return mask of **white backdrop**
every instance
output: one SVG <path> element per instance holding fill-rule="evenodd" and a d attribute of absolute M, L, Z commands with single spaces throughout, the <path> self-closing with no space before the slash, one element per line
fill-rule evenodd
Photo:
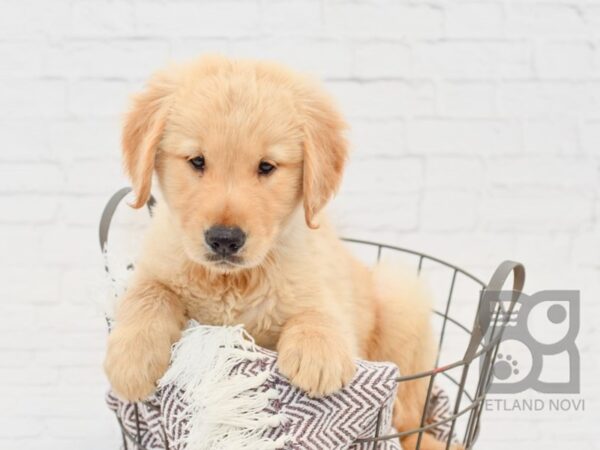
<path fill-rule="evenodd" d="M 333 211 L 345 235 L 382 240 L 425 251 L 455 262 L 486 280 L 497 263 L 506 258 L 524 261 L 529 273 L 527 292 L 555 288 L 582 289 L 582 320 L 579 342 L 585 413 L 486 413 L 480 449 L 599 448 L 591 436 L 596 435 L 600 389 L 598 355 L 599 326 L 600 210 L 600 2 L 589 0 L 495 0 L 213 1 L 7 0 L 0 2 L 0 270 L 3 288 L 0 306 L 0 449 L 117 449 L 116 423 L 102 402 L 106 384 L 101 369 L 105 330 L 94 284 L 102 270 L 97 251 L 96 223 L 106 197 L 126 182 L 120 171 L 119 150 L 120 117 L 128 97 L 157 66 L 207 52 L 275 59 L 323 78 L 352 123 L 353 158 Z"/>

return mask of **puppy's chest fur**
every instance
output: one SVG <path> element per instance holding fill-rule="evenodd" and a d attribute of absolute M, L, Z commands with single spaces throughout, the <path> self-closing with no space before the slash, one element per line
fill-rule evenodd
<path fill-rule="evenodd" d="M 232 325 L 243 324 L 246 330 L 252 335 L 259 345 L 269 348 L 275 348 L 284 319 L 282 304 L 284 287 L 272 284 L 266 277 L 256 274 L 247 274 L 243 277 L 226 275 L 200 276 L 188 273 L 175 280 L 171 287 L 181 298 L 185 306 L 188 317 L 203 324 L 216 325 Z"/>

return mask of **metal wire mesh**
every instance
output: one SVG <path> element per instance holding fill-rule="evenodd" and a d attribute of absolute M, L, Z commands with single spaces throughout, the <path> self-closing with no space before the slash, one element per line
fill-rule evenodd
<path fill-rule="evenodd" d="M 348 242 L 376 248 L 376 261 L 380 262 L 383 251 L 401 253 L 413 256 L 416 260 L 416 272 L 421 274 L 426 263 L 451 272 L 451 279 L 445 303 L 441 309 L 434 309 L 433 313 L 441 319 L 442 323 L 439 335 L 436 363 L 436 368 L 422 373 L 405 375 L 396 379 L 399 383 L 428 378 L 428 387 L 420 424 L 418 428 L 392 434 L 381 435 L 379 425 L 373 438 L 360 439 L 359 442 L 372 442 L 375 449 L 377 442 L 404 437 L 418 433 L 416 448 L 420 450 L 423 433 L 438 427 L 451 424 L 445 446 L 448 450 L 455 440 L 458 420 L 464 419 L 462 438 L 456 439 L 467 449 L 472 449 L 480 432 L 480 422 L 486 396 L 492 381 L 493 367 L 504 329 L 524 281 L 524 268 L 519 264 L 508 261 L 501 264 L 495 272 L 491 282 L 487 285 L 483 281 L 462 269 L 441 259 L 408 249 L 356 239 L 344 239 Z M 460 278 L 467 280 L 478 288 L 477 307 L 472 327 L 468 327 L 463 323 L 466 318 L 454 318 L 450 313 L 457 283 Z M 434 422 L 426 422 L 434 385 L 438 378 L 444 378 L 457 387 L 451 415 Z M 449 325 L 467 334 L 469 343 L 463 357 L 442 366 L 438 366 Z M 509 273 L 514 271 L 512 302 L 506 307 L 500 299 L 500 291 Z M 474 369 L 478 370 L 471 390 L 467 388 L 467 378 Z M 458 376 L 453 373 L 459 371 Z"/>
<path fill-rule="evenodd" d="M 383 434 L 380 425 L 383 409 L 379 413 L 376 429 L 373 437 L 360 439 L 359 443 L 370 443 L 375 450 L 380 442 L 417 434 L 416 449 L 421 448 L 423 434 L 431 430 L 449 425 L 446 442 L 446 450 L 456 441 L 461 442 L 465 449 L 473 448 L 479 434 L 484 403 L 493 377 L 493 367 L 504 330 L 524 283 L 524 269 L 521 264 L 509 261 L 500 264 L 487 284 L 463 269 L 433 256 L 404 248 L 362 240 L 347 238 L 349 245 L 365 248 L 375 253 L 375 259 L 378 263 L 384 255 L 402 255 L 411 259 L 419 275 L 426 269 L 441 272 L 446 272 L 450 280 L 447 291 L 439 294 L 443 301 L 432 312 L 441 321 L 439 333 L 435 368 L 418 374 L 406 374 L 397 379 L 398 383 L 427 379 L 427 391 L 419 427 L 391 434 Z M 456 389 L 450 415 L 433 422 L 428 421 L 427 415 L 430 405 L 434 385 L 442 380 Z M 447 364 L 439 365 L 450 331 L 459 332 L 469 342 L 463 347 L 458 346 L 463 355 L 452 359 Z M 136 435 L 127 431 L 123 423 L 119 420 L 125 450 L 133 449 L 146 450 L 142 445 L 140 421 L 136 403 Z M 107 206 L 103 219 L 109 215 L 107 222 L 100 227 L 100 246 L 105 251 L 110 219 L 119 201 L 129 190 L 125 189 L 114 195 L 116 202 Z M 452 311 L 457 295 L 457 287 L 461 282 L 470 284 L 472 289 L 465 299 L 468 309 L 458 312 Z M 507 305 L 500 297 L 500 293 L 511 274 L 513 281 L 510 300 Z M 466 324 L 470 315 L 473 326 Z M 165 434 L 165 449 L 169 449 Z M 452 340 L 458 339 L 455 332 Z"/>

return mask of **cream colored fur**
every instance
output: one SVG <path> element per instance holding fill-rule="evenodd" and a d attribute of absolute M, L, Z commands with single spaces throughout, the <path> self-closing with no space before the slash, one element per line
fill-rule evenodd
<path fill-rule="evenodd" d="M 179 339 L 183 325 L 190 318 L 204 324 L 223 325 L 243 324 L 259 345 L 279 351 L 278 368 L 297 386 L 318 397 L 338 390 L 354 376 L 354 358 L 394 361 L 404 375 L 431 369 L 434 359 L 429 297 L 416 277 L 381 267 L 371 270 L 359 263 L 343 246 L 321 210 L 339 185 L 346 156 L 345 124 L 330 100 L 314 82 L 274 64 L 211 57 L 157 74 L 134 102 L 125 124 L 123 146 L 125 164 L 137 195 L 136 207 L 142 206 L 148 198 L 152 177 L 156 173 L 165 200 L 158 205 L 130 285 L 116 312 L 117 325 L 109 338 L 105 369 L 114 390 L 125 399 L 138 400 L 150 394 L 168 366 L 171 345 Z M 236 264 L 212 262 L 202 236 L 205 230 L 216 224 L 241 227 L 249 236 Z M 401 431 L 419 427 L 428 379 L 401 384 L 393 423 Z M 426 434 L 420 447 L 424 450 L 440 450 L 446 447 Z M 277 169 L 267 177 L 255 171 L 262 160 L 272 162 Z M 188 162 L 200 154 L 206 159 L 206 169 L 198 173 Z M 415 449 L 416 435 L 403 440 L 404 449 Z"/>

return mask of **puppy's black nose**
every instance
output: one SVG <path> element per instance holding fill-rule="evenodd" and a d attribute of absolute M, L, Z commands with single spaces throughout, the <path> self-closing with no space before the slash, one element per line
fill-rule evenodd
<path fill-rule="evenodd" d="M 208 229 L 205 233 L 205 240 L 209 247 L 217 254 L 224 256 L 229 256 L 234 254 L 244 245 L 246 238 L 245 233 L 238 227 L 229 227 L 217 225 Z"/>

